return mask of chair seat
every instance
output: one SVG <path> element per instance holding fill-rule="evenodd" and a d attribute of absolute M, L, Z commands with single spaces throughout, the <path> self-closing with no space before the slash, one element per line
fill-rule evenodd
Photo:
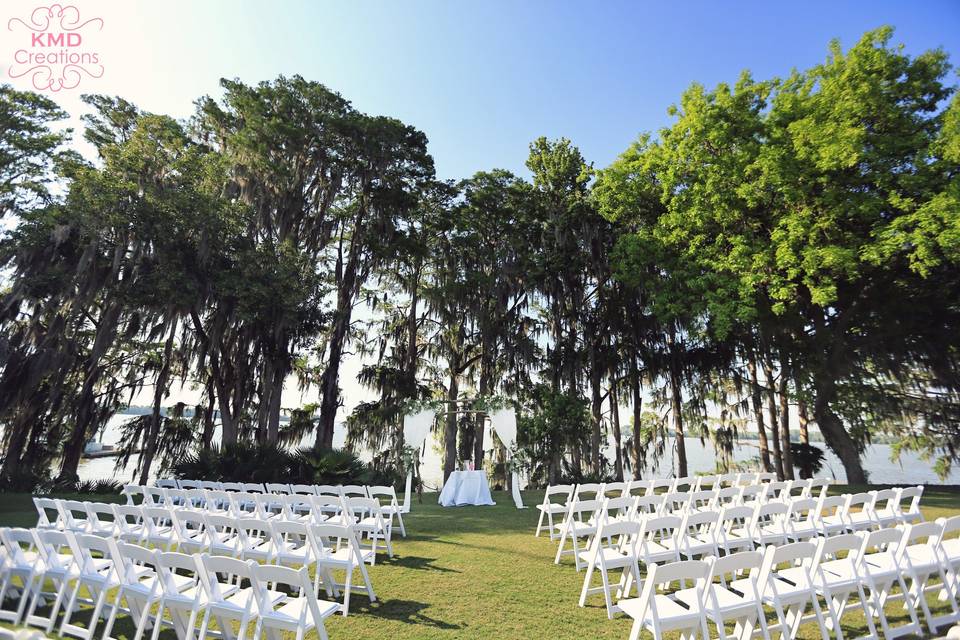
<path fill-rule="evenodd" d="M 704 595 L 704 611 L 709 614 L 721 616 L 726 619 L 740 617 L 757 613 L 757 603 L 752 597 L 742 596 L 719 584 L 712 584 Z M 730 587 L 745 594 L 753 592 L 753 587 L 748 579 L 731 582 Z M 689 602 L 696 598 L 696 589 L 689 588 L 678 591 L 676 595 L 685 602 Z"/>
<path fill-rule="evenodd" d="M 918 571 L 936 571 L 940 566 L 940 562 L 933 547 L 924 544 L 908 546 L 905 550 L 906 557 L 909 561 L 909 566 Z"/>
<path fill-rule="evenodd" d="M 700 617 L 699 605 L 694 597 L 690 597 L 681 604 L 672 597 L 656 593 L 654 597 L 660 624 L 663 630 L 671 630 L 679 628 L 686 628 L 699 623 Z M 640 617 L 643 604 L 641 598 L 630 598 L 618 600 L 618 607 L 625 613 L 636 619 Z M 649 608 L 642 620 L 644 624 L 653 624 L 652 614 Z"/>
<path fill-rule="evenodd" d="M 784 569 L 771 576 L 771 580 L 776 580 L 776 597 L 784 604 L 793 604 L 811 599 L 811 591 L 807 583 L 806 577 L 801 567 Z M 768 589 L 764 591 L 763 599 L 766 604 L 773 601 L 772 586 Z"/>
<path fill-rule="evenodd" d="M 866 556 L 861 567 L 874 579 L 882 579 L 897 575 L 901 573 L 901 569 L 895 561 L 888 553 L 878 553 Z"/>
<path fill-rule="evenodd" d="M 265 625 L 277 627 L 296 632 L 300 623 L 300 619 L 308 605 L 305 597 L 298 597 L 289 600 L 276 610 L 261 613 L 260 618 Z M 339 611 L 341 605 L 323 600 L 318 600 L 321 617 L 325 618 Z M 312 628 L 312 620 L 307 610 L 307 624 L 306 631 Z"/>
<path fill-rule="evenodd" d="M 536 505 L 537 509 L 545 513 L 560 514 L 565 513 L 567 509 L 566 505 L 556 504 L 554 503 L 548 506 L 541 504 Z"/>
<path fill-rule="evenodd" d="M 848 588 L 855 589 L 860 580 L 856 572 L 853 568 L 848 560 L 834 560 L 832 561 L 822 562 L 813 576 L 813 583 L 815 587 L 821 588 L 826 588 L 834 590 Z"/>
<path fill-rule="evenodd" d="M 629 565 L 636 561 L 633 555 L 625 554 L 614 548 L 604 547 L 599 550 L 599 554 L 598 560 L 608 568 L 617 568 Z M 589 563 L 592 557 L 592 552 L 588 550 L 579 552 L 579 556 L 582 561 Z"/>
<path fill-rule="evenodd" d="M 956 562 L 960 561 L 960 539 L 952 538 L 954 539 L 948 539 L 941 541 L 941 546 L 948 559 L 952 562 Z"/>

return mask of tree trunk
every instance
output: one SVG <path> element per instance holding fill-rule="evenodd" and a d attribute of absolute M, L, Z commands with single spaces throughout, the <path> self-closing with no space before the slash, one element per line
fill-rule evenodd
<path fill-rule="evenodd" d="M 141 466 L 139 480 L 139 485 L 147 485 L 149 473 L 156 452 L 159 436 L 161 421 L 161 406 L 163 398 L 166 394 L 171 366 L 172 353 L 178 324 L 178 317 L 173 315 L 170 330 L 164 348 L 163 361 L 155 383 L 151 419 L 145 449 L 142 454 Z"/>
<path fill-rule="evenodd" d="M 590 450 L 592 471 L 597 474 L 598 478 L 602 477 L 601 458 L 602 397 L 602 369 L 597 361 L 597 353 L 596 344 L 591 340 L 589 360 L 590 364 L 592 421 L 591 444 Z"/>
<path fill-rule="evenodd" d="M 336 415 L 340 404 L 339 371 L 352 316 L 357 270 L 356 257 L 352 252 L 341 281 L 338 285 L 338 299 L 334 323 L 329 342 L 329 357 L 321 379 L 321 397 L 319 422 L 317 428 L 317 448 L 332 448 Z"/>
<path fill-rule="evenodd" d="M 447 413 L 444 431 L 444 483 L 455 469 L 457 454 L 457 407 L 456 402 L 459 391 L 459 374 L 455 365 L 451 362 L 449 385 L 447 397 Z"/>
<path fill-rule="evenodd" d="M 631 359 L 631 373 L 630 377 L 633 405 L 633 426 L 634 430 L 633 439 L 633 479 L 640 479 L 643 460 L 643 454 L 641 434 L 640 432 L 642 420 L 642 393 L 639 366 L 635 354 Z"/>
<path fill-rule="evenodd" d="M 766 381 L 766 394 L 768 417 L 773 445 L 773 467 L 778 479 L 782 481 L 785 477 L 781 444 L 781 439 L 779 431 L 779 422 L 776 404 L 776 394 L 775 383 L 771 361 L 769 354 L 765 354 L 761 361 Z"/>
<path fill-rule="evenodd" d="M 616 481 L 624 481 L 624 471 L 621 446 L 621 429 L 619 413 L 619 405 L 617 389 L 615 379 L 611 383 L 609 398 L 610 396 L 611 418 L 612 428 L 615 445 L 615 464 L 614 469 Z"/>
<path fill-rule="evenodd" d="M 830 403 L 834 398 L 836 391 L 834 383 L 825 374 L 821 374 L 814 382 L 816 396 L 814 400 L 813 414 L 827 445 L 838 457 L 843 465 L 849 484 L 867 484 L 867 477 L 861 463 L 859 447 L 847 431 L 841 420 L 830 408 Z"/>
<path fill-rule="evenodd" d="M 809 419 L 807 406 L 805 400 L 801 399 L 798 399 L 798 414 L 800 437 L 800 442 L 804 444 L 809 444 L 809 429 L 808 425 Z"/>
<path fill-rule="evenodd" d="M 675 330 L 671 327 L 669 338 L 670 364 L 671 406 L 672 407 L 677 464 L 677 477 L 687 477 L 688 471 L 684 435 L 684 428 L 682 414 L 682 384 L 676 344 Z"/>
<path fill-rule="evenodd" d="M 790 447 L 790 443 L 791 439 L 789 425 L 788 362 L 785 354 L 781 352 L 780 364 L 781 368 L 779 385 L 780 415 L 780 432 L 783 473 L 785 480 L 794 480 L 794 472 Z"/>
<path fill-rule="evenodd" d="M 771 471 L 771 465 L 768 441 L 763 417 L 761 391 L 758 380 L 757 369 L 754 354 L 750 354 L 747 365 L 750 378 L 752 404 L 754 416 L 758 431 L 758 445 L 760 454 L 761 464 L 765 472 Z"/>

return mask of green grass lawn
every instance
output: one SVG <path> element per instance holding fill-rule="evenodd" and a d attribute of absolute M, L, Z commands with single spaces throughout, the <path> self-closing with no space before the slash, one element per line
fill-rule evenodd
<path fill-rule="evenodd" d="M 524 493 L 527 510 L 516 511 L 508 494 L 495 492 L 496 507 L 440 508 L 436 503 L 436 494 L 424 494 L 423 504 L 414 503 L 412 513 L 405 517 L 408 537 L 395 539 L 393 560 L 381 553 L 370 573 L 379 602 L 370 604 L 364 596 L 353 595 L 349 617 L 336 616 L 326 622 L 331 639 L 358 640 L 392 638 L 490 638 L 531 639 L 628 638 L 631 621 L 622 615 L 608 621 L 601 594 L 593 597 L 586 608 L 576 606 L 584 574 L 576 572 L 569 556 L 560 567 L 552 563 L 557 546 L 544 535 L 537 539 L 533 535 L 539 512 L 531 506 L 542 500 L 542 493 Z M 32 526 L 37 520 L 28 495 L 0 495 L 0 526 Z M 927 489 L 922 505 L 927 520 L 960 513 L 960 493 Z M 844 636 L 862 636 L 868 631 L 859 612 L 844 615 Z M 801 638 L 819 638 L 819 633 L 812 624 L 801 629 Z M 131 637 L 132 625 L 118 625 L 114 636 Z M 176 636 L 166 629 L 161 636 L 168 640 Z"/>

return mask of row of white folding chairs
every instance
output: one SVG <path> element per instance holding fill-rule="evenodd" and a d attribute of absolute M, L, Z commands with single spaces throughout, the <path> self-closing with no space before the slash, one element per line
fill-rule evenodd
<path fill-rule="evenodd" d="M 282 632 L 294 632 L 298 640 L 311 630 L 316 630 L 320 638 L 327 638 L 323 619 L 345 608 L 337 603 L 318 599 L 306 566 L 295 567 L 281 563 L 269 565 L 222 556 L 161 551 L 110 538 L 52 530 L 0 529 L 3 554 L 1 560 L 0 605 L 8 594 L 15 595 L 16 609 L 0 609 L 0 619 L 13 623 L 39 626 L 51 634 L 63 610 L 58 633 L 88 640 L 94 639 L 101 618 L 107 618 L 101 638 L 111 640 L 110 634 L 119 613 L 128 613 L 136 624 L 135 640 L 140 640 L 150 624 L 154 627 L 150 637 L 156 640 L 162 626 L 172 627 L 180 640 L 203 640 L 209 635 L 232 637 L 231 624 L 239 622 L 241 640 L 249 623 L 255 623 L 254 639 L 263 631 L 271 638 Z M 71 620 L 81 602 L 93 605 L 91 620 L 84 627 Z M 54 606 L 45 615 L 37 608 L 51 600 Z M 342 527 L 329 535 L 345 534 L 350 527 Z M 219 625 L 219 634 L 210 629 L 211 620 Z M 81 598 L 83 590 L 90 594 L 87 600 Z M 279 590 L 282 584 L 290 593 Z"/>
<path fill-rule="evenodd" d="M 709 638 L 708 620 L 715 624 L 719 638 L 727 638 L 724 623 L 736 623 L 735 635 L 749 640 L 758 630 L 765 640 L 769 640 L 771 630 L 793 639 L 801 623 L 815 620 L 825 640 L 829 630 L 842 639 L 841 617 L 853 607 L 863 609 L 871 637 L 878 637 L 875 619 L 887 640 L 906 634 L 923 634 L 916 611 L 922 611 L 931 634 L 942 625 L 960 621 L 957 599 L 960 588 L 960 539 L 945 537 L 960 532 L 960 515 L 949 519 L 763 547 L 720 556 L 682 560 L 677 556 L 667 556 L 657 562 L 646 562 L 646 577 L 641 581 L 639 563 L 644 562 L 642 522 L 613 520 L 603 524 L 587 553 L 587 572 L 579 598 L 582 607 L 590 594 L 603 592 L 609 618 L 620 610 L 633 618 L 632 640 L 645 628 L 658 640 L 666 631 L 679 631 L 687 636 Z M 903 600 L 910 621 L 895 629 L 885 615 L 883 607 L 893 600 Z M 949 603 L 949 613 L 935 617 L 926 596 L 933 593 Z M 680 589 L 670 594 L 658 594 L 658 588 L 680 581 Z M 777 622 L 768 626 L 763 606 L 773 608 Z M 829 622 L 825 622 L 818 598 L 825 600 Z M 596 588 L 591 580 L 599 572 L 602 584 Z M 614 584 L 609 573 L 621 571 L 620 579 Z M 686 580 L 693 582 L 693 587 L 686 588 Z M 635 587 L 639 597 L 630 597 Z M 813 615 L 803 615 L 809 607 Z"/>
<path fill-rule="evenodd" d="M 392 521 L 396 518 L 402 537 L 406 536 L 403 520 L 403 509 L 392 486 L 379 486 L 361 487 L 363 492 L 350 490 L 326 494 L 276 494 L 238 491 L 224 491 L 208 489 L 174 489 L 129 485 L 123 490 L 129 505 L 139 504 L 134 497 L 140 495 L 140 504 L 157 506 L 182 507 L 220 511 L 228 510 L 237 515 L 249 511 L 257 511 L 263 517 L 273 512 L 285 510 L 287 506 L 296 511 L 302 511 L 319 502 L 323 504 L 322 511 L 327 512 L 341 500 L 372 499 L 381 504 L 381 512 Z"/>
<path fill-rule="evenodd" d="M 393 556 L 392 537 L 393 521 L 375 499 L 308 496 L 289 497 L 285 499 L 279 510 L 272 510 L 276 505 L 255 501 L 253 510 L 244 510 L 239 503 L 220 510 L 200 508 L 141 505 L 124 505 L 41 498 L 34 498 L 38 516 L 37 528 L 65 530 L 102 536 L 117 537 L 130 541 L 160 545 L 169 548 L 180 542 L 191 544 L 196 540 L 195 532 L 183 523 L 207 522 L 215 517 L 218 522 L 244 521 L 257 522 L 294 522 L 308 524 L 322 524 L 326 523 L 355 525 L 357 532 L 368 541 L 375 554 L 379 541 L 383 542 L 389 556 Z"/>
<path fill-rule="evenodd" d="M 798 499 L 816 499 L 820 501 L 828 498 L 824 489 L 817 494 L 814 490 L 802 490 L 799 496 L 793 496 L 790 483 L 768 483 L 736 488 L 726 488 L 718 490 L 683 492 L 637 496 L 621 495 L 623 501 L 632 500 L 633 509 L 659 513 L 678 513 L 707 509 L 718 510 L 728 506 L 750 506 L 771 502 L 782 502 L 786 504 Z M 886 489 L 857 494 L 846 494 L 834 497 L 825 504 L 843 504 L 843 517 L 848 517 L 856 522 L 865 521 L 883 525 L 896 521 L 911 522 L 922 517 L 919 506 L 923 491 L 923 486 Z M 562 515 L 565 522 L 573 511 L 583 513 L 592 503 L 596 509 L 602 504 L 602 494 L 596 494 L 597 498 L 584 500 L 574 495 L 573 501 L 565 504 L 549 501 L 549 494 L 545 499 L 535 535 L 539 536 L 540 531 L 547 526 L 552 541 L 558 536 L 563 527 L 554 522 L 554 516 Z"/>
<path fill-rule="evenodd" d="M 296 494 L 307 495 L 323 495 L 336 494 L 357 495 L 363 497 L 370 497 L 367 493 L 368 485 L 319 485 L 276 483 L 260 483 L 228 482 L 170 479 L 159 479 L 154 482 L 154 487 L 172 489 L 205 489 L 254 493 Z"/>
<path fill-rule="evenodd" d="M 917 492 L 906 511 L 897 508 L 900 492 L 892 490 L 837 496 L 823 496 L 819 499 L 790 497 L 780 501 L 714 505 L 695 505 L 682 499 L 672 503 L 669 496 L 646 496 L 611 498 L 600 500 L 577 500 L 571 503 L 561 524 L 557 525 L 559 542 L 554 562 L 558 564 L 564 555 L 572 554 L 578 571 L 581 565 L 581 551 L 595 534 L 599 525 L 608 520 L 641 521 L 657 517 L 663 524 L 670 523 L 667 549 L 676 552 L 682 548 L 695 549 L 695 556 L 721 549 L 728 553 L 740 548 L 777 543 L 879 528 L 923 520 L 919 507 L 919 498 L 922 488 L 910 486 L 910 495 Z M 873 507 L 881 496 L 889 496 L 881 511 Z"/>
<path fill-rule="evenodd" d="M 551 541 L 555 536 L 556 527 L 553 516 L 564 514 L 571 501 L 593 497 L 600 500 L 604 497 L 649 496 L 667 496 L 672 503 L 685 498 L 701 504 L 711 502 L 713 507 L 729 504 L 741 504 L 749 502 L 773 500 L 793 495 L 818 498 L 825 494 L 830 483 L 829 479 L 810 479 L 794 481 L 766 481 L 743 485 L 723 486 L 715 484 L 718 488 L 708 489 L 695 485 L 691 491 L 678 491 L 678 480 L 637 480 L 613 483 L 574 485 L 558 485 L 547 487 L 542 504 L 537 506 L 540 515 L 535 533 L 537 538 L 545 527 L 550 533 Z M 668 491 L 659 491 L 666 486 Z"/>

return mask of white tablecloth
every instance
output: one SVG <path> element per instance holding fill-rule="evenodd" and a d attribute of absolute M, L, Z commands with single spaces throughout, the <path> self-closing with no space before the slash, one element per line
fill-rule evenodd
<path fill-rule="evenodd" d="M 485 471 L 480 470 L 476 471 L 453 471 L 444 485 L 438 500 L 439 504 L 445 507 L 469 505 L 495 505 L 490 493 Z"/>

